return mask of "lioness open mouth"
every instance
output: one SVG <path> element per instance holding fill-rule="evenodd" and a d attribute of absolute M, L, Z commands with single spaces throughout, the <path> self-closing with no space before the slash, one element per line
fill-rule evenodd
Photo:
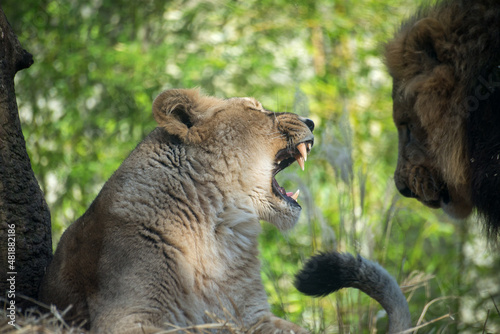
<path fill-rule="evenodd" d="M 276 154 L 275 161 L 275 168 L 272 175 L 272 189 L 274 193 L 294 205 L 300 205 L 296 202 L 299 195 L 299 189 L 294 193 L 290 192 L 286 192 L 285 188 L 281 187 L 278 183 L 275 177 L 279 172 L 283 170 L 289 166 L 296 160 L 302 170 L 304 170 L 304 164 L 307 159 L 307 157 L 311 150 L 313 144 L 313 140 L 309 140 L 300 143 L 293 148 L 286 148 L 281 150 Z"/>

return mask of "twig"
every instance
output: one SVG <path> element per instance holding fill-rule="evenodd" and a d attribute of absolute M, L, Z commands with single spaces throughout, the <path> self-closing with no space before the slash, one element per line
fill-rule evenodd
<path fill-rule="evenodd" d="M 483 327 L 483 329 L 482 334 L 484 334 L 486 329 L 486 325 L 489 317 L 490 311 L 490 309 L 488 309 L 485 321 Z"/>
<path fill-rule="evenodd" d="M 415 329 L 416 327 L 417 331 L 415 331 L 415 334 L 417 333 L 420 324 L 422 322 L 425 315 L 428 309 L 433 303 L 443 300 L 448 299 L 457 298 L 459 297 L 453 296 L 443 296 L 445 297 L 440 297 L 433 300 L 426 304 L 423 310 L 417 323 Z M 450 315 L 449 312 L 447 316 L 450 316 L 451 318 L 451 313 Z"/>
<path fill-rule="evenodd" d="M 500 310 L 499 310 L 495 301 L 492 295 L 490 293 L 490 297 L 494 305 L 498 315 L 500 315 Z"/>
<path fill-rule="evenodd" d="M 412 332 L 417 330 L 422 328 L 428 326 L 428 325 L 446 318 L 448 317 L 453 319 L 453 318 L 450 313 L 449 313 L 442 316 L 425 323 L 414 327 L 400 332 L 397 334 L 403 334 L 412 333 Z"/>
<path fill-rule="evenodd" d="M 187 332 L 189 330 L 193 330 L 214 329 L 232 329 L 229 323 L 225 324 L 213 323 L 209 323 L 211 324 L 193 325 L 194 326 L 180 327 L 176 326 L 176 328 L 171 329 L 158 332 L 157 334 L 165 334 L 176 333 L 181 330 Z"/>
<path fill-rule="evenodd" d="M 27 296 L 23 294 L 18 294 L 17 296 L 30 302 L 37 305 L 38 306 L 42 307 L 48 310 L 52 309 L 51 308 L 50 306 L 37 300 Z"/>

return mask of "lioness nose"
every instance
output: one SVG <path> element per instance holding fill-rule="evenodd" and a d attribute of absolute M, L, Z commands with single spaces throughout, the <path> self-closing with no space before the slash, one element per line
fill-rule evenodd
<path fill-rule="evenodd" d="M 311 132 L 313 131 L 315 126 L 313 121 L 311 119 L 300 117 L 301 121 L 302 121 L 307 125 Z"/>

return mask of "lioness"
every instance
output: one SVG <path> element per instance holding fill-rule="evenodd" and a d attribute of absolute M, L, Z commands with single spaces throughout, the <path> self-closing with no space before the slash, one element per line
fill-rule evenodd
<path fill-rule="evenodd" d="M 298 193 L 287 192 L 275 179 L 276 174 L 297 160 L 302 169 L 313 144 L 313 121 L 294 114 L 269 112 L 254 98 L 233 98 L 225 100 L 201 95 L 197 90 L 167 90 L 154 100 L 153 113 L 158 125 L 135 149 L 106 183 L 87 211 L 64 232 L 42 284 L 40 299 L 64 309 L 72 304 L 70 319 L 77 322 L 86 321 L 91 331 L 102 333 L 147 333 L 165 329 L 213 322 L 213 316 L 240 322 L 241 326 L 259 333 L 308 333 L 296 325 L 276 317 L 270 312 L 260 275 L 257 240 L 261 227 L 259 220 L 266 220 L 283 231 L 296 225 L 301 209 L 297 201 Z"/>
<path fill-rule="evenodd" d="M 485 219 L 487 230 L 492 239 L 497 239 L 500 229 L 500 132 L 498 128 L 500 121 L 500 2 L 496 0 L 445 0 L 434 5 L 421 8 L 415 15 L 403 23 L 399 31 L 386 47 L 386 62 L 393 81 L 393 114 L 399 137 L 399 153 L 394 182 L 403 196 L 416 198 L 430 207 L 441 208 L 451 216 L 459 218 L 467 217 L 475 206 Z"/>

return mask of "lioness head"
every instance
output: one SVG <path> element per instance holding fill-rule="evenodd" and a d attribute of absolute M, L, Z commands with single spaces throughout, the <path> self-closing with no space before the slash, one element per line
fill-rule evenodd
<path fill-rule="evenodd" d="M 177 137 L 191 152 L 199 157 L 207 156 L 208 166 L 200 166 L 200 169 L 213 170 L 210 182 L 214 182 L 225 192 L 224 196 L 233 197 L 235 201 L 250 200 L 260 219 L 267 221 L 275 225 L 281 230 L 289 229 L 297 222 L 301 209 L 297 201 L 298 193 L 288 192 L 276 182 L 275 175 L 296 161 L 303 167 L 314 141 L 312 131 L 315 125 L 311 120 L 289 113 L 275 113 L 263 108 L 260 102 L 252 98 L 233 98 L 225 100 L 201 95 L 198 90 L 168 90 L 158 95 L 153 105 L 153 114 L 159 125 L 172 135 Z"/>
<path fill-rule="evenodd" d="M 446 45 L 448 32 L 440 21 L 430 17 L 419 20 L 410 20 L 386 47 L 386 62 L 390 73 L 393 78 L 393 119 L 398 131 L 399 144 L 398 161 L 394 177 L 397 188 L 403 196 L 416 198 L 428 206 L 435 208 L 441 207 L 450 215 L 457 218 L 462 218 L 470 214 L 472 209 L 470 190 L 465 129 L 466 110 L 460 97 L 464 94 L 464 81 L 456 75 L 454 64 L 450 59 L 453 55 Z"/>

